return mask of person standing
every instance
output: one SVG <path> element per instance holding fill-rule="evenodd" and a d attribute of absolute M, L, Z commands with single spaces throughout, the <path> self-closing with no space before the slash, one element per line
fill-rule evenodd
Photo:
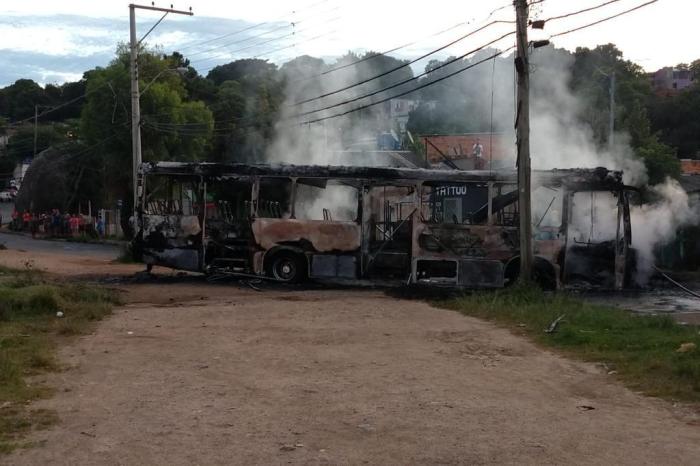
<path fill-rule="evenodd" d="M 79 230 L 79 220 L 78 215 L 74 214 L 70 216 L 69 221 L 71 236 L 76 237 L 78 236 Z"/>
<path fill-rule="evenodd" d="M 11 215 L 11 220 L 10 229 L 13 230 L 18 230 L 19 214 L 15 207 Z"/>
<path fill-rule="evenodd" d="M 39 217 L 35 214 L 30 214 L 29 221 L 29 227 L 31 234 L 32 238 L 35 239 L 38 231 L 39 221 Z"/>
<path fill-rule="evenodd" d="M 32 218 L 32 217 L 31 213 L 27 210 L 25 210 L 22 216 L 22 230 L 25 231 L 29 229 Z"/>
<path fill-rule="evenodd" d="M 101 215 L 98 215 L 96 222 L 96 230 L 99 238 L 103 238 L 104 236 L 104 222 Z"/>
<path fill-rule="evenodd" d="M 484 165 L 483 160 L 483 155 L 484 149 L 478 137 L 472 147 L 472 155 L 474 158 L 474 168 L 478 170 L 482 170 Z"/>

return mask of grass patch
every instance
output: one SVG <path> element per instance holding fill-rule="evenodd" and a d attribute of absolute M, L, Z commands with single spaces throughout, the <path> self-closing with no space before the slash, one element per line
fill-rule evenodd
<path fill-rule="evenodd" d="M 52 282 L 29 267 L 25 270 L 16 270 L 0 267 L 0 453 L 6 453 L 23 446 L 21 437 L 31 430 L 45 428 L 56 420 L 55 414 L 46 411 L 29 409 L 28 401 L 49 395 L 50 391 L 45 387 L 29 384 L 26 377 L 60 369 L 55 356 L 57 341 L 64 336 L 84 334 L 90 330 L 93 322 L 109 314 L 117 299 L 111 292 L 99 287 L 81 284 Z"/>
<path fill-rule="evenodd" d="M 567 355 L 592 362 L 603 363 L 631 388 L 651 396 L 696 403 L 700 401 L 700 334 L 697 327 L 679 325 L 669 316 L 645 316 L 614 308 L 587 303 L 563 293 L 551 294 L 545 293 L 533 286 L 519 285 L 512 288 L 493 292 L 481 292 L 447 301 L 441 301 L 439 305 L 468 315 L 490 320 L 532 338 L 541 345 L 555 348 Z M 545 333 L 551 323 L 563 315 L 554 333 Z M 695 348 L 684 352 L 677 350 L 685 343 L 693 343 L 685 348 Z"/>

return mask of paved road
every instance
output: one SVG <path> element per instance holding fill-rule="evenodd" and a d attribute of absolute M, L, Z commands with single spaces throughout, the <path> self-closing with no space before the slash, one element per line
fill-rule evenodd
<path fill-rule="evenodd" d="M 37 239 L 33 239 L 27 236 L 14 234 L 0 233 L 0 244 L 4 244 L 9 249 L 48 253 L 62 253 L 73 256 L 92 257 L 102 259 L 113 259 L 117 257 L 119 253 L 119 247 L 115 245 L 104 244 L 75 243 L 63 241 L 53 241 Z"/>

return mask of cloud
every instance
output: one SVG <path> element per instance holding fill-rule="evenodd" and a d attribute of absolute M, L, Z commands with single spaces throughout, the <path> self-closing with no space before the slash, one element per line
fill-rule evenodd
<path fill-rule="evenodd" d="M 0 37 L 4 37 L 0 44 L 0 87 L 6 86 L 21 78 L 29 78 L 41 83 L 60 83 L 80 78 L 84 72 L 97 66 L 106 66 L 113 57 L 118 43 L 129 41 L 129 27 L 127 18 L 98 18 L 74 15 L 24 15 L 20 16 L 6 15 L 0 18 Z M 167 51 L 183 49 L 185 54 L 209 49 L 216 45 L 247 39 L 265 32 L 265 26 L 232 35 L 227 39 L 207 44 L 200 44 L 205 41 L 250 27 L 251 23 L 237 20 L 199 17 L 186 19 L 186 26 L 180 19 L 170 19 L 160 24 L 146 40 L 148 45 L 161 46 Z M 151 18 L 140 21 L 137 26 L 140 37 L 153 25 Z M 228 61 L 223 59 L 207 61 L 207 66 Z M 198 55 L 208 57 L 212 53 Z"/>

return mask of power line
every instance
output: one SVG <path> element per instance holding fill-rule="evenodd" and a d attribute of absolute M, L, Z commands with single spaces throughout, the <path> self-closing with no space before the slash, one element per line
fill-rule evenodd
<path fill-rule="evenodd" d="M 349 63 L 331 68 L 319 74 L 321 76 L 364 62 L 380 56 L 384 56 L 388 54 L 414 45 L 423 41 L 423 40 L 438 36 L 451 31 L 465 25 L 469 25 L 470 21 L 458 23 L 452 26 L 414 41 L 395 47 L 385 51 L 369 55 Z M 507 21 L 503 20 L 504 23 L 513 23 L 513 21 Z M 496 11 L 504 7 L 492 11 L 489 17 Z M 505 6 L 511 6 L 509 4 Z"/>
<path fill-rule="evenodd" d="M 409 66 L 429 56 L 439 52 L 459 42 L 464 39 L 498 23 L 513 23 L 513 21 L 495 20 L 462 36 L 451 42 L 410 61 L 379 74 L 361 81 L 321 95 L 296 102 L 290 105 L 295 106 L 304 104 L 331 96 L 390 74 L 398 70 Z M 593 7 L 581 10 L 557 17 L 551 18 L 549 20 L 554 20 L 579 14 L 603 7 L 608 4 L 620 1 L 621 0 L 611 0 L 603 4 Z M 492 11 L 490 15 L 499 10 L 505 8 L 505 5 Z M 354 63 L 358 63 L 364 60 L 359 60 Z M 531 5 L 536 2 L 530 2 Z"/>
<path fill-rule="evenodd" d="M 188 59 L 195 56 L 209 53 L 213 51 L 218 50 L 222 48 L 226 48 L 232 45 L 238 44 L 251 41 L 257 39 L 262 38 L 267 35 L 271 33 L 276 32 L 280 30 L 292 27 L 293 28 L 295 24 L 299 24 L 299 22 L 295 23 L 286 23 L 280 26 L 246 38 L 232 42 L 226 43 L 213 48 L 192 53 L 187 55 Z M 211 56 L 206 58 L 212 58 Z"/>
<path fill-rule="evenodd" d="M 234 41 L 218 45 L 209 49 L 189 54 L 188 53 L 188 58 L 207 53 L 224 48 L 227 48 L 232 45 L 251 41 L 257 39 L 262 38 L 268 34 L 284 29 L 292 27 L 293 31 L 286 35 L 277 37 L 277 39 L 288 37 L 290 35 L 294 35 L 296 27 L 300 24 L 308 22 L 309 19 L 319 15 L 318 13 L 297 21 L 289 21 L 289 22 L 277 27 L 247 38 Z M 324 14 L 331 13 L 336 11 L 341 7 L 336 7 L 320 14 Z M 214 59 L 218 57 L 209 57 L 196 60 L 201 61 L 208 59 Z"/>
<path fill-rule="evenodd" d="M 395 88 L 419 79 L 467 57 L 515 33 L 515 31 L 510 31 L 493 40 L 478 47 L 466 53 L 445 62 L 428 71 L 369 93 L 343 101 L 321 108 L 303 112 L 287 117 L 287 119 L 300 117 L 327 110 L 358 101 Z M 329 95 L 360 85 L 409 65 L 409 64 L 400 66 L 369 79 L 363 81 L 347 87 L 347 88 L 328 94 Z M 473 34 L 493 24 L 497 23 L 497 21 L 469 33 L 469 35 Z M 214 122 L 232 122 L 239 121 L 246 118 L 242 117 L 241 119 L 231 120 L 219 120 Z M 170 125 L 175 128 L 175 123 Z M 190 126 L 194 124 L 182 124 Z M 317 98 L 307 100 L 317 100 Z"/>
<path fill-rule="evenodd" d="M 310 124 L 342 116 L 374 106 L 388 101 L 417 91 L 442 81 L 474 67 L 475 66 L 484 62 L 495 58 L 513 49 L 514 45 L 505 50 L 496 53 L 485 59 L 461 68 L 455 71 L 436 79 L 395 95 L 332 115 L 318 118 L 302 122 L 301 124 Z M 327 110 L 354 102 L 392 89 L 418 79 L 424 76 L 459 60 L 475 52 L 483 49 L 497 41 L 515 33 L 512 31 L 480 47 L 461 56 L 443 63 L 438 67 L 430 71 L 417 76 L 367 94 L 326 107 L 290 116 L 283 119 L 292 119 Z M 659 0 L 652 0 L 606 18 L 563 32 L 554 34 L 550 38 L 556 37 L 571 33 L 621 16 L 658 1 Z M 220 120 L 214 122 L 240 121 L 246 119 L 246 117 L 242 117 L 234 120 Z M 568 14 L 570 16 L 585 12 L 581 11 Z M 173 128 L 171 131 L 182 131 Z"/>
<path fill-rule="evenodd" d="M 251 59 L 255 59 L 276 53 L 280 51 L 288 49 L 293 48 L 301 44 L 313 41 L 325 37 L 335 34 L 339 30 L 335 29 L 331 30 L 323 33 L 294 43 L 290 45 L 285 46 L 275 49 L 250 57 Z M 210 71 L 215 68 L 223 65 L 215 65 L 211 67 L 203 70 L 199 73 L 203 74 Z"/>
<path fill-rule="evenodd" d="M 318 25 L 312 26 L 304 29 L 296 30 L 286 34 L 277 36 L 240 48 L 232 50 L 226 50 L 230 55 L 253 48 L 259 47 L 266 44 L 288 38 L 308 31 Z M 227 58 L 225 56 L 219 55 L 217 56 L 204 57 L 194 60 L 190 60 L 191 64 Z M 342 16 L 336 16 L 324 22 L 324 24 L 335 22 L 342 18 Z M 260 35 L 239 42 L 245 42 L 249 40 L 260 38 L 265 35 L 274 31 L 269 31 Z M 222 46 L 203 52 L 198 53 L 203 53 L 222 48 Z M 291 25 L 294 30 L 295 27 L 294 22 Z M 288 27 L 288 25 L 280 28 L 281 29 Z M 323 14 L 335 11 L 332 10 Z"/>
<path fill-rule="evenodd" d="M 659 0 L 652 0 L 645 3 L 641 4 L 637 6 L 623 11 L 619 13 L 602 19 L 586 25 L 565 31 L 551 35 L 550 39 L 568 34 L 574 32 L 596 25 L 632 12 L 654 3 L 655 3 Z"/>
<path fill-rule="evenodd" d="M 181 51 L 207 44 L 246 32 L 268 24 L 274 24 L 285 20 L 287 15 L 276 20 L 261 22 L 236 31 L 232 32 L 200 42 L 191 42 L 183 47 L 180 47 L 178 51 Z M 331 0 L 322 0 L 306 6 L 299 10 L 291 11 L 291 16 L 301 11 L 304 11 L 329 2 Z M 291 23 L 293 21 L 286 21 Z"/>
<path fill-rule="evenodd" d="M 347 90 L 385 76 L 399 70 L 407 67 L 427 57 L 435 54 L 483 30 L 499 23 L 513 23 L 509 21 L 502 21 L 496 20 L 489 23 L 468 33 L 463 35 L 452 41 L 440 47 L 407 62 L 371 77 L 344 87 L 318 96 L 293 103 L 292 106 L 297 106 L 327 97 Z"/>
<path fill-rule="evenodd" d="M 55 107 L 53 107 L 38 114 L 36 117 L 37 118 L 44 116 L 65 107 L 74 103 L 92 93 L 107 85 L 109 83 L 105 82 L 96 88 L 85 92 L 83 94 Z M 16 126 L 22 123 L 33 120 L 36 118 L 33 116 L 24 119 L 9 123 L 8 127 Z"/>
<path fill-rule="evenodd" d="M 491 56 L 462 68 L 439 78 L 411 89 L 389 97 L 341 112 L 336 114 L 302 122 L 299 124 L 310 124 L 335 118 L 368 108 L 414 92 L 442 81 L 456 75 L 505 53 L 515 48 L 515 46 L 511 46 L 510 48 L 496 53 Z M 642 8 L 658 1 L 659 0 L 650 0 L 650 1 L 608 17 L 573 29 L 552 35 L 551 38 L 560 36 L 581 30 L 621 16 Z"/>
<path fill-rule="evenodd" d="M 412 81 L 416 81 L 420 78 L 452 64 L 488 47 L 489 46 L 511 35 L 515 34 L 515 31 L 510 31 L 491 41 L 455 58 L 450 59 L 431 69 L 418 75 L 393 84 L 372 92 L 359 96 L 331 105 L 319 109 L 303 112 L 293 116 L 294 117 L 304 116 L 333 108 L 360 100 L 395 88 L 408 83 Z"/>
<path fill-rule="evenodd" d="M 320 122 L 326 120 L 339 117 L 377 105 L 391 100 L 400 97 L 407 95 L 435 84 L 465 71 L 485 62 L 495 58 L 515 48 L 515 46 L 512 46 L 502 51 L 499 51 L 486 58 L 443 76 L 434 80 L 398 94 L 348 110 L 344 112 L 324 117 L 306 121 L 299 123 L 302 125 Z"/>
<path fill-rule="evenodd" d="M 621 0 L 610 0 L 601 4 L 580 10 L 573 12 L 561 15 L 548 18 L 543 21 L 545 22 L 552 21 L 565 18 L 579 14 L 595 10 L 611 4 L 619 2 Z"/>

